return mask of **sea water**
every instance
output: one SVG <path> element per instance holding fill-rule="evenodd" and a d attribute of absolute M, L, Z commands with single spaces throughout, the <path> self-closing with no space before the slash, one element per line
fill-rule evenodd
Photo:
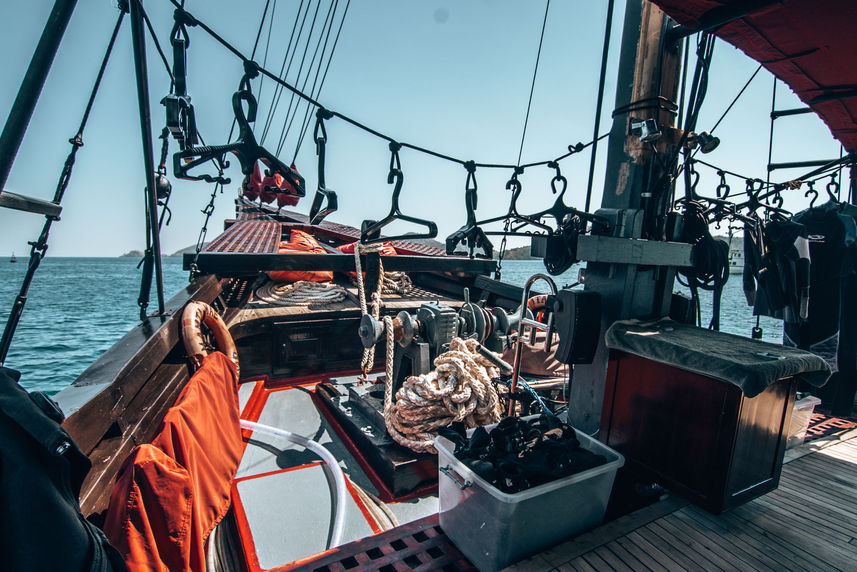
<path fill-rule="evenodd" d="M 21 371 L 21 385 L 29 390 L 41 390 L 54 393 L 73 382 L 84 370 L 139 322 L 138 298 L 140 287 L 139 259 L 130 258 L 63 258 L 47 257 L 42 262 L 31 285 L 27 303 L 4 366 Z M 724 289 L 721 313 L 721 330 L 749 337 L 756 320 L 744 299 L 740 275 L 732 275 Z M 19 257 L 17 263 L 0 262 L 0 328 L 5 324 L 27 269 L 27 258 Z M 535 273 L 547 273 L 540 260 L 526 261 L 505 261 L 502 265 L 503 280 L 521 286 Z M 187 271 L 182 271 L 181 258 L 165 258 L 162 265 L 166 300 L 187 283 Z M 782 324 L 775 320 L 762 317 L 763 338 L 776 343 L 781 340 Z M 553 278 L 559 287 L 571 285 L 577 281 L 579 269 L 575 266 L 564 274 Z M 703 293 L 703 325 L 707 325 L 711 314 L 710 294 Z M 149 312 L 158 308 L 153 284 Z M 534 291 L 546 292 L 544 283 L 536 283 Z"/>

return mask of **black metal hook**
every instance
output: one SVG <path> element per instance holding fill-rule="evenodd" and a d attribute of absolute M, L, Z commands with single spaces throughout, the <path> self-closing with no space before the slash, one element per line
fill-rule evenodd
<path fill-rule="evenodd" d="M 831 175 L 831 180 L 827 183 L 826 187 L 826 191 L 828 195 L 830 201 L 838 204 L 839 200 L 838 196 L 839 194 L 840 186 L 836 179 L 836 172 Z"/>
<path fill-rule="evenodd" d="M 361 226 L 361 243 L 368 244 L 384 241 L 391 241 L 400 239 L 435 238 L 438 232 L 436 224 L 432 221 L 418 218 L 403 214 L 399 206 L 399 198 L 403 183 L 403 174 L 398 152 L 402 146 L 396 142 L 390 142 L 391 157 L 390 164 L 390 170 L 387 180 L 388 184 L 394 184 L 390 213 L 380 221 L 364 220 Z M 397 220 L 401 220 L 421 225 L 427 228 L 426 233 L 409 233 L 404 235 L 389 237 L 380 237 L 380 229 Z"/>
<path fill-rule="evenodd" d="M 223 145 L 188 147 L 173 155 L 175 176 L 185 179 L 227 184 L 231 181 L 221 173 L 215 176 L 206 174 L 198 175 L 189 174 L 190 170 L 210 160 L 217 162 L 221 170 L 230 164 L 223 159 L 228 152 L 234 154 L 240 162 L 242 173 L 246 176 L 250 176 L 259 160 L 265 164 L 272 174 L 279 174 L 292 187 L 295 196 L 301 197 L 305 196 L 305 180 L 301 175 L 283 163 L 275 156 L 257 143 L 250 124 L 255 120 L 257 112 L 257 101 L 249 90 L 241 89 L 232 95 L 233 112 L 239 129 L 239 136 L 234 142 Z M 247 111 L 243 111 L 246 103 Z"/>
<path fill-rule="evenodd" d="M 467 173 L 465 185 L 465 203 L 467 218 L 464 226 L 446 238 L 446 254 L 454 254 L 458 244 L 463 242 L 467 247 L 470 258 L 474 257 L 476 248 L 482 249 L 483 256 L 489 259 L 493 257 L 493 246 L 486 234 L 477 224 L 475 213 L 477 206 L 477 184 L 475 176 L 476 165 L 473 160 L 463 163 Z"/>
<path fill-rule="evenodd" d="M 718 199 L 725 199 L 729 197 L 730 191 L 730 187 L 727 183 L 725 173 L 722 171 L 718 171 L 717 173 L 720 177 L 720 182 L 716 189 L 716 195 Z"/>
<path fill-rule="evenodd" d="M 818 197 L 819 193 L 814 187 L 814 181 L 807 181 L 808 189 L 804 194 L 805 198 L 809 198 L 812 193 L 812 199 L 811 197 L 809 208 L 813 208 L 814 204 Z"/>
<path fill-rule="evenodd" d="M 326 147 L 327 135 L 324 120 L 332 118 L 334 114 L 320 106 L 316 113 L 316 122 L 314 130 L 314 137 L 318 159 L 318 183 L 309 214 L 309 222 L 313 225 L 319 224 L 325 217 L 338 209 L 338 199 L 335 191 L 326 187 L 325 176 Z"/>

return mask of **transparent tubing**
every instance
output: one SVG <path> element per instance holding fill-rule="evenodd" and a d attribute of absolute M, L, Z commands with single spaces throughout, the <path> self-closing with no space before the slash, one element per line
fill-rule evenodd
<path fill-rule="evenodd" d="M 336 492 L 336 504 L 333 530 L 329 548 L 339 546 L 342 540 L 347 502 L 347 492 L 344 474 L 336 459 L 328 450 L 318 443 L 301 436 L 282 429 L 241 419 L 240 424 L 241 428 L 259 432 L 270 436 L 281 437 L 313 451 L 321 457 L 330 469 L 334 477 Z"/>

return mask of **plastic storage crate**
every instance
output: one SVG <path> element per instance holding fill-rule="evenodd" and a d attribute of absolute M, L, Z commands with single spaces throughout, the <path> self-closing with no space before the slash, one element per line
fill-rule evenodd
<path fill-rule="evenodd" d="M 440 512 L 439 523 L 444 532 L 467 558 L 483 572 L 497 570 L 600 524 L 603 520 L 616 472 L 625 462 L 620 454 L 582 433 L 576 432 L 582 447 L 607 458 L 604 465 L 514 494 L 508 494 L 496 489 L 453 456 L 454 444 L 439 436 L 434 443 L 438 451 Z"/>
<path fill-rule="evenodd" d="M 816 406 L 821 403 L 820 399 L 814 396 L 808 396 L 795 402 L 792 415 L 787 442 L 787 449 L 797 447 L 803 444 L 808 427 L 813 413 Z"/>

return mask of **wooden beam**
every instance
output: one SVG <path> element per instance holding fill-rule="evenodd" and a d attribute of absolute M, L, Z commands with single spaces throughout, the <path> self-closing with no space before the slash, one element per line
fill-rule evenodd
<path fill-rule="evenodd" d="M 355 271 L 354 255 L 274 253 L 267 254 L 253 253 L 217 253 L 201 252 L 197 260 L 197 266 L 201 272 L 229 276 L 255 274 L 260 271 L 281 270 L 291 271 L 324 270 L 342 272 Z M 451 257 L 414 256 L 381 256 L 385 270 L 394 271 L 419 272 L 435 271 L 440 272 L 462 272 L 487 275 L 494 271 L 497 262 L 493 260 Z M 189 253 L 184 255 L 184 268 L 188 270 L 196 255 Z M 367 257 L 362 255 L 361 260 L 365 266 Z"/>
<path fill-rule="evenodd" d="M 58 219 L 62 211 L 62 207 L 50 201 L 29 197 L 4 190 L 0 195 L 0 207 L 39 214 Z"/>

